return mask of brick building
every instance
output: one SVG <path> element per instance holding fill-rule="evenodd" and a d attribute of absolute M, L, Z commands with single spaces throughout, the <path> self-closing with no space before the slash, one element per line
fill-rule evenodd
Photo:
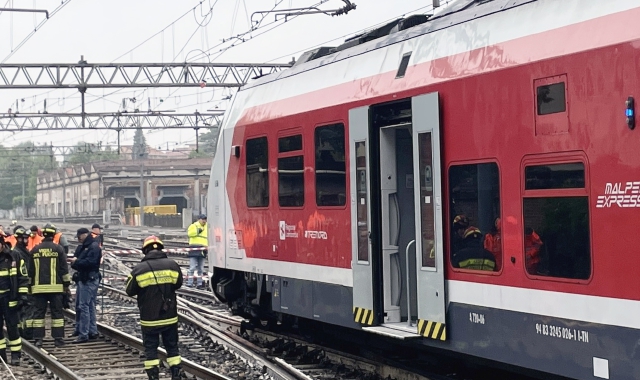
<path fill-rule="evenodd" d="M 143 160 L 135 161 L 129 160 L 83 164 L 53 171 L 40 173 L 37 178 L 36 211 L 38 217 L 56 217 L 64 214 L 68 216 L 97 215 L 109 210 L 113 213 L 123 214 L 126 207 L 136 207 L 140 205 L 140 190 L 142 185 L 145 205 L 176 205 L 179 213 L 184 208 L 192 208 L 194 213 L 206 212 L 206 197 L 212 159 L 207 158 L 176 160 Z"/>

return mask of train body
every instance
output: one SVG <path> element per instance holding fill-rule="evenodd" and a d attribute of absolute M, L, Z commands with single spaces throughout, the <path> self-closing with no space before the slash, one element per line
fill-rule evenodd
<path fill-rule="evenodd" d="M 577 379 L 640 379 L 640 279 L 635 265 L 640 259 L 640 129 L 635 127 L 635 97 L 640 91 L 640 4 L 635 0 L 515 0 L 459 1 L 436 17 L 415 16 L 370 31 L 333 50 L 319 49 L 306 54 L 290 69 L 257 80 L 241 89 L 227 112 L 213 163 L 209 193 L 209 264 L 213 271 L 212 286 L 219 296 L 251 313 L 299 317 L 400 339 Z M 495 266 L 486 271 L 462 265 L 456 251 L 465 241 L 452 224 L 459 214 L 482 233 L 482 244 L 495 256 Z"/>

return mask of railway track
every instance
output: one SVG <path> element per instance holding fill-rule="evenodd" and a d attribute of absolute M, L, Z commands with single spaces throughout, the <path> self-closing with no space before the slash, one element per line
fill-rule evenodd
<path fill-rule="evenodd" d="M 96 340 L 83 344 L 77 345 L 69 344 L 62 347 L 54 347 L 52 339 L 45 340 L 41 350 L 27 342 L 23 343 L 23 350 L 26 356 L 32 358 L 24 360 L 36 362 L 41 366 L 46 367 L 46 372 L 56 378 L 63 380 L 91 379 L 96 380 L 119 379 L 137 379 L 146 377 L 142 365 L 141 354 L 145 351 L 140 339 L 125 333 L 114 328 L 100 323 L 98 327 L 100 337 Z M 182 366 L 186 374 L 192 378 L 220 380 L 230 380 L 231 378 L 209 369 L 189 360 L 183 359 Z M 72 322 L 75 316 L 74 312 L 66 311 L 66 332 L 68 336 L 72 331 Z M 159 349 L 159 356 L 162 360 L 166 360 L 166 351 Z M 164 372 L 160 378 L 167 378 L 171 376 Z M 68 344 L 72 339 L 65 338 Z"/>

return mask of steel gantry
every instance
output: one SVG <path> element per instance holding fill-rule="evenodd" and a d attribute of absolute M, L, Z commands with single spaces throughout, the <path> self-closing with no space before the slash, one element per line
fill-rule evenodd
<path fill-rule="evenodd" d="M 94 88 L 189 87 L 216 87 L 237 88 L 245 84 L 251 79 L 277 72 L 290 67 L 291 64 L 216 63 L 116 63 L 102 64 L 88 63 L 82 58 L 77 64 L 0 64 L 0 89 L 66 89 L 73 88 L 83 91 Z"/>
<path fill-rule="evenodd" d="M 64 130 L 79 129 L 103 129 L 119 131 L 126 129 L 158 129 L 165 128 L 190 129 L 214 127 L 220 125 L 223 115 L 223 111 L 212 113 L 172 113 L 152 112 L 130 113 L 123 112 L 109 113 L 58 113 L 34 114 L 20 113 L 0 114 L 0 131 L 8 131 L 15 132 L 20 131 L 54 129 Z"/>

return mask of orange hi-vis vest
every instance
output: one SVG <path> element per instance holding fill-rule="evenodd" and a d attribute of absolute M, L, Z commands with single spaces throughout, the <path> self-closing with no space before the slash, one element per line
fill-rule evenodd
<path fill-rule="evenodd" d="M 56 244 L 60 244 L 60 238 L 62 234 L 63 233 L 59 232 L 54 235 L 53 242 Z"/>
<path fill-rule="evenodd" d="M 16 237 L 13 235 L 6 237 L 5 240 L 6 243 L 10 244 L 10 245 L 12 249 L 15 248 L 15 247 L 17 243 Z"/>
<path fill-rule="evenodd" d="M 27 245 L 27 249 L 30 251 L 36 246 L 42 242 L 43 241 L 43 237 L 36 234 L 37 235 L 31 236 L 29 237 Z"/>

